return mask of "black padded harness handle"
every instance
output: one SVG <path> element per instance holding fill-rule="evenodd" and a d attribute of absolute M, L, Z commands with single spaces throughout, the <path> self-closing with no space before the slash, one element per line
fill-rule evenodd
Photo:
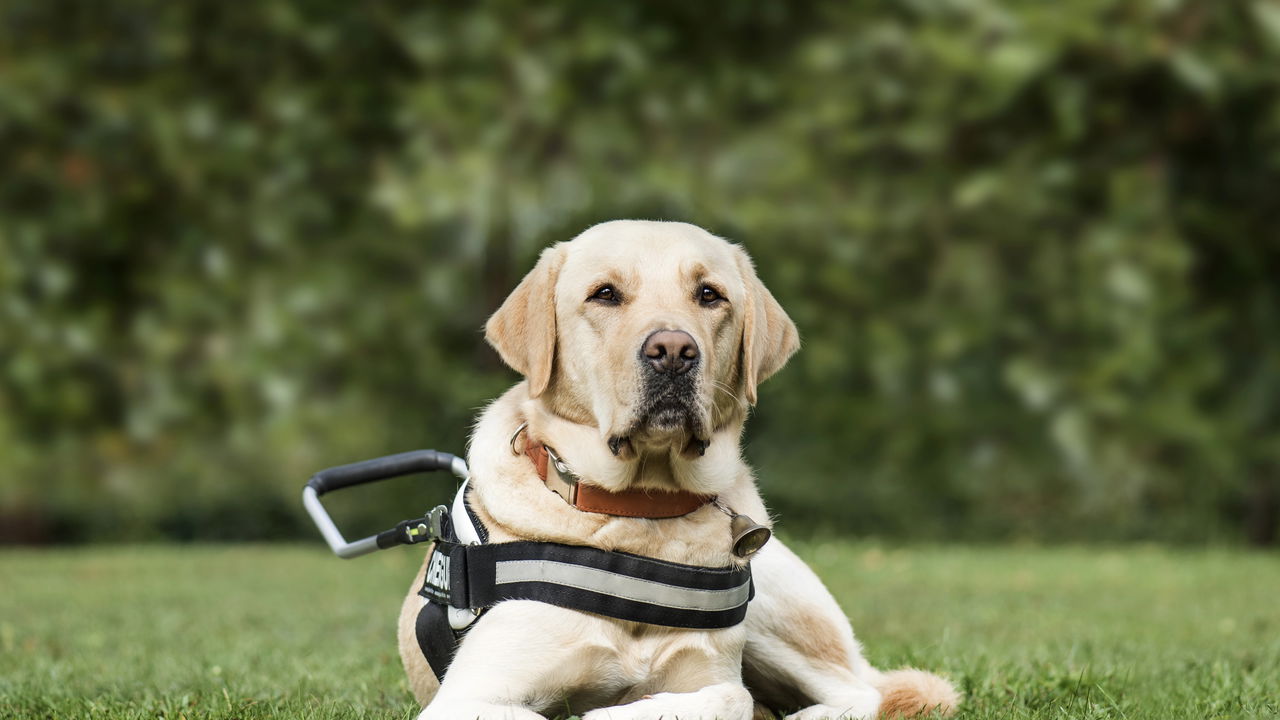
<path fill-rule="evenodd" d="M 425 449 L 396 454 L 325 469 L 314 474 L 307 483 L 319 495 L 336 490 L 357 485 L 415 473 L 439 470 L 450 470 L 457 456 L 447 452 Z"/>

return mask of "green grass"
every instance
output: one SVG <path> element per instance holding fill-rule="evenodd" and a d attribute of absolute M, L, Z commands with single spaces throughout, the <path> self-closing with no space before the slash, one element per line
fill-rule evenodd
<path fill-rule="evenodd" d="M 944 672 L 958 682 L 968 696 L 961 718 L 1220 718 L 1280 716 L 1280 557 L 1222 550 L 1185 551 L 1150 548 L 890 548 L 864 543 L 822 542 L 798 546 L 840 598 L 873 662 L 885 668 L 908 664 Z M 400 600 L 416 567 L 418 553 L 403 549 L 341 562 L 316 546 L 146 546 L 0 552 L 0 718 L 407 718 L 416 713 L 395 650 L 394 623 Z"/>

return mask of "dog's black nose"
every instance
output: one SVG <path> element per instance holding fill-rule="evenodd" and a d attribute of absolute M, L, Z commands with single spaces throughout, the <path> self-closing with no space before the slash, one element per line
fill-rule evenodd
<path fill-rule="evenodd" d="M 684 374 L 697 363 L 699 352 L 695 340 L 689 333 L 678 330 L 660 330 L 651 334 L 643 344 L 641 355 L 657 373 L 676 375 Z"/>

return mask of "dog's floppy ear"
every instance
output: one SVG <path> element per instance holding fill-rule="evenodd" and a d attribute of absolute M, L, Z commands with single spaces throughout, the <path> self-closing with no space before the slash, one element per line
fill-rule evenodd
<path fill-rule="evenodd" d="M 745 287 L 745 316 L 741 348 L 741 361 L 742 379 L 747 401 L 753 405 L 757 402 L 757 386 L 778 371 L 799 348 L 800 341 L 796 326 L 757 276 L 750 258 L 741 247 L 735 246 L 738 264 Z"/>
<path fill-rule="evenodd" d="M 536 397 L 546 390 L 551 378 L 556 346 L 556 325 L 554 299 L 554 289 L 564 256 L 563 248 L 557 245 L 544 250 L 535 266 L 524 278 L 487 322 L 485 328 L 485 338 L 497 351 L 505 363 L 528 379 L 530 396 Z"/>

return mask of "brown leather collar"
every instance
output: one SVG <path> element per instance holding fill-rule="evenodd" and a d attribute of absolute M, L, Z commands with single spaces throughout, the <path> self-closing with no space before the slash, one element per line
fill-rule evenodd
<path fill-rule="evenodd" d="M 638 489 L 614 492 L 581 481 L 570 473 L 563 473 L 552 464 L 553 453 L 542 443 L 526 438 L 525 454 L 529 457 L 543 482 L 572 506 L 582 511 L 628 517 L 657 519 L 677 517 L 688 514 L 713 501 L 715 497 L 684 491 L 671 491 Z"/>

